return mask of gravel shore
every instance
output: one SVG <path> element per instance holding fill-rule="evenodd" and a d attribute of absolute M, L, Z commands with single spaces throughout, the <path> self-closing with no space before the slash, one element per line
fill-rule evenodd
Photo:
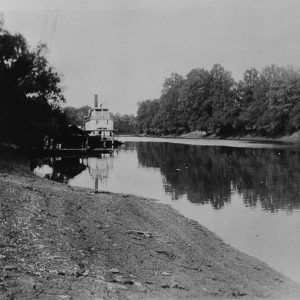
<path fill-rule="evenodd" d="M 96 193 L 92 190 L 72 187 L 37 177 L 29 172 L 29 163 L 27 159 L 3 152 L 0 155 L 0 223 L 0 299 L 167 299 L 206 299 L 235 298 L 248 299 L 265 298 L 300 299 L 300 286 L 269 267 L 264 263 L 237 250 L 226 244 L 217 236 L 196 222 L 183 217 L 169 206 L 160 204 L 153 200 L 131 195 L 102 192 Z"/>

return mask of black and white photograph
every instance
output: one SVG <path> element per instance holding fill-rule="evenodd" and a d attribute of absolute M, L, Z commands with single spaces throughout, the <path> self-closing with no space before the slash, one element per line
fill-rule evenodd
<path fill-rule="evenodd" d="M 0 0 L 0 300 L 137 300 L 300 299 L 300 0 Z"/>

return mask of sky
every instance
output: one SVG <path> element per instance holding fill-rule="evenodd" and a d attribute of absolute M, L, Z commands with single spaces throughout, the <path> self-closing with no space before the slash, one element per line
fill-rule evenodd
<path fill-rule="evenodd" d="M 22 33 L 31 47 L 35 47 L 40 42 L 46 42 L 49 49 L 47 56 L 50 62 L 62 76 L 67 105 L 78 107 L 85 105 L 93 105 L 93 95 L 98 94 L 101 102 L 106 102 L 113 113 L 136 113 L 138 101 L 159 98 L 165 78 L 176 72 L 184 76 L 194 68 L 204 68 L 209 69 L 216 63 L 222 64 L 227 70 L 231 71 L 234 78 L 239 81 L 247 68 L 254 67 L 260 70 L 265 66 L 271 64 L 300 66 L 300 0 L 63 0 L 0 0 L 0 11 L 4 17 L 6 29 L 13 33 Z"/>

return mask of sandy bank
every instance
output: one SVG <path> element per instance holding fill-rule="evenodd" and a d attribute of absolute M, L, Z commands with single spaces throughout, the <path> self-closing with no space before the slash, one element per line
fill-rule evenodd
<path fill-rule="evenodd" d="M 237 140 L 254 141 L 258 141 L 277 142 L 298 143 L 300 143 L 300 131 L 298 131 L 290 135 L 279 136 L 275 138 L 267 137 L 253 135 L 247 134 L 249 135 L 229 136 L 225 138 L 223 137 L 214 136 L 216 135 L 207 136 L 206 137 L 205 132 L 198 131 L 194 131 L 189 133 L 188 133 L 178 136 L 179 138 L 196 139 L 200 139 L 204 138 L 209 139 L 226 139 Z"/>
<path fill-rule="evenodd" d="M 300 131 L 298 131 L 290 135 L 287 135 L 275 137 L 268 137 L 246 134 L 248 135 L 239 135 L 222 137 L 212 134 L 214 135 L 206 135 L 206 132 L 198 131 L 193 131 L 191 132 L 179 135 L 174 134 L 159 136 L 161 135 L 148 135 L 144 134 L 138 135 L 120 135 L 120 137 L 134 136 L 143 137 L 151 137 L 155 138 L 156 137 L 170 139 L 170 138 L 183 139 L 205 139 L 236 140 L 251 141 L 256 142 L 254 141 L 261 142 L 269 142 L 292 143 L 300 143 Z"/>
<path fill-rule="evenodd" d="M 28 172 L 29 166 L 27 160 L 2 153 L 0 157 L 0 195 L 1 215 L 0 238 L 0 291 L 3 299 L 31 299 L 35 297 L 42 299 L 192 299 L 240 298 L 244 299 L 263 298 L 300 298 L 300 287 L 259 260 L 242 253 L 231 247 L 201 225 L 180 215 L 169 206 L 160 204 L 152 200 L 131 195 L 108 193 L 95 193 L 91 190 L 71 187 L 39 178 Z"/>

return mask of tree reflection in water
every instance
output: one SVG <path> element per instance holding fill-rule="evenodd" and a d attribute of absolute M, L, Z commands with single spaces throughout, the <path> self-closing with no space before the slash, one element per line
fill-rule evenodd
<path fill-rule="evenodd" d="M 209 203 L 218 210 L 231 201 L 232 193 L 239 193 L 242 197 L 245 205 L 249 207 L 260 205 L 262 209 L 274 212 L 281 210 L 291 211 L 295 209 L 300 209 L 300 201 L 299 197 L 300 187 L 300 149 L 269 149 L 241 148 L 210 146 L 198 146 L 182 144 L 147 142 L 127 143 L 127 147 L 120 152 L 135 154 L 137 152 L 138 162 L 141 167 L 158 169 L 163 176 L 165 192 L 175 200 L 185 195 L 190 202 L 202 204 Z M 46 173 L 38 175 L 57 181 L 67 183 L 71 179 L 86 170 L 93 180 L 96 191 L 101 186 L 105 186 L 109 180 L 109 170 L 113 170 L 113 160 L 119 156 L 117 151 L 113 157 L 102 155 L 98 157 L 89 157 L 85 158 L 73 157 L 50 158 L 32 161 L 31 168 L 36 173 Z M 135 172 L 133 167 L 132 171 L 133 177 Z"/>
<path fill-rule="evenodd" d="M 63 183 L 67 183 L 69 179 L 74 177 L 79 174 L 87 168 L 83 163 L 82 159 L 78 157 L 49 157 L 47 158 L 39 159 L 35 159 L 31 161 L 30 166 L 31 171 L 32 171 L 38 175 L 55 181 Z M 46 169 L 45 166 L 50 167 Z"/>
<path fill-rule="evenodd" d="M 113 169 L 112 156 L 104 154 L 101 154 L 96 157 L 54 157 L 39 159 L 35 159 L 31 161 L 30 169 L 39 176 L 63 183 L 67 183 L 71 179 L 82 173 L 83 171 L 87 169 L 94 182 L 95 190 L 98 190 L 100 184 L 104 184 L 107 180 L 109 175 L 109 169 Z"/>
<path fill-rule="evenodd" d="M 265 149 L 217 147 L 210 147 L 165 143 L 136 143 L 139 164 L 143 167 L 159 168 L 165 179 L 165 191 L 172 194 L 174 200 L 186 194 L 189 201 L 196 203 L 210 203 L 216 209 L 222 208 L 225 204 L 230 202 L 232 192 L 235 191 L 242 195 L 246 206 L 253 207 L 260 203 L 262 209 L 271 211 L 284 210 L 290 211 L 300 208 L 299 190 L 300 186 L 300 152 L 292 149 Z"/>

